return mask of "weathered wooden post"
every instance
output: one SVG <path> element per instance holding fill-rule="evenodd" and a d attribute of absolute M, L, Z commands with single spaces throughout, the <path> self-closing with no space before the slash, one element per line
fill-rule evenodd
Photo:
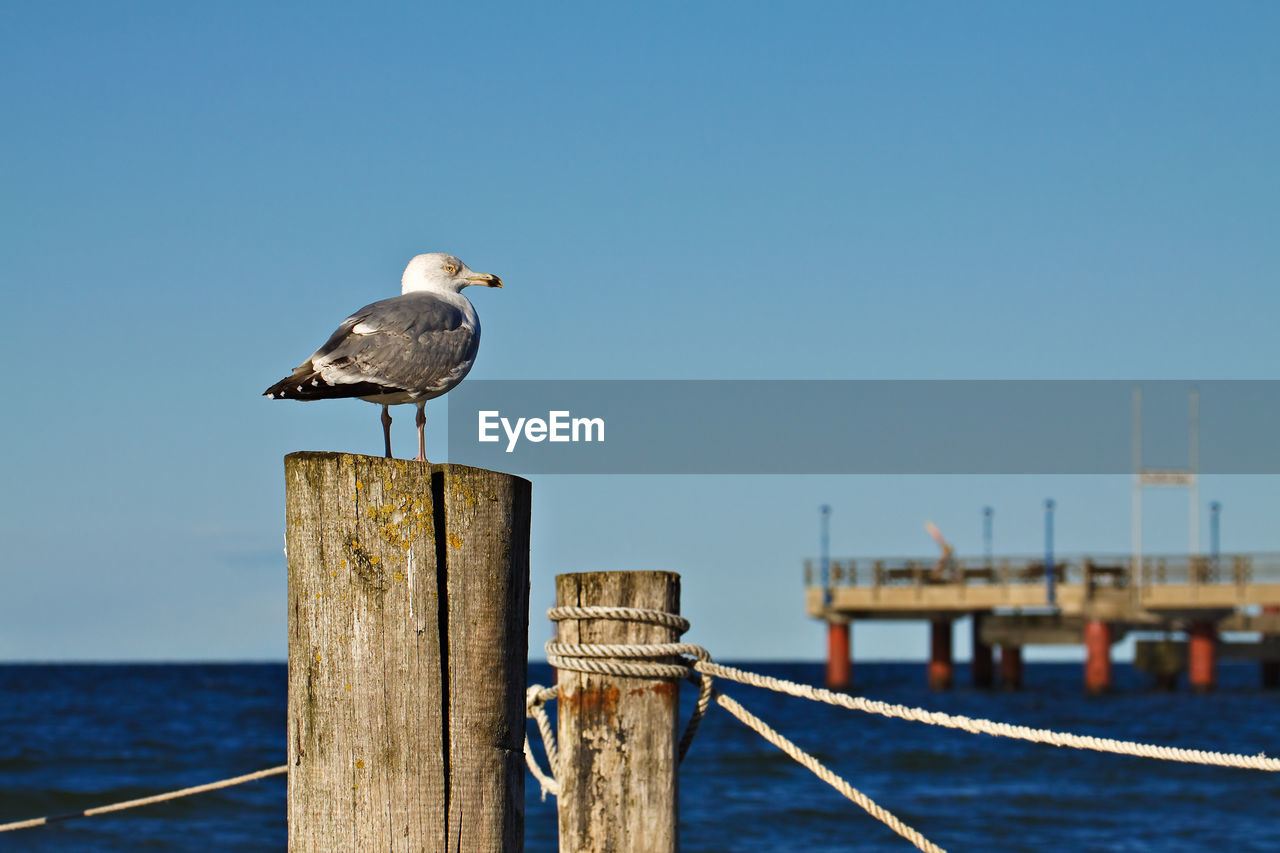
<path fill-rule="evenodd" d="M 483 469 L 331 453 L 294 453 L 285 458 L 289 624 L 288 753 L 288 826 L 290 851 L 520 851 L 523 845 L 523 753 L 528 607 L 529 481 Z"/>
<path fill-rule="evenodd" d="M 560 850 L 581 853 L 608 851 L 612 853 L 662 853 L 677 850 L 678 683 L 671 680 L 597 675 L 560 669 L 558 673 L 559 814 Z M 556 576 L 557 606 L 611 606 L 645 608 L 679 614 L 679 575 L 667 572 L 596 572 Z M 597 619 L 559 621 L 558 642 L 606 644 L 678 642 L 679 636 L 675 629 L 646 623 Z"/>

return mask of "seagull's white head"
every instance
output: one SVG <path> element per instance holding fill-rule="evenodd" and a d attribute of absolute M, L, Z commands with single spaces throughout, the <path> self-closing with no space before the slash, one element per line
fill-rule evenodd
<path fill-rule="evenodd" d="M 421 291 L 451 292 L 458 293 L 466 286 L 477 285 L 500 288 L 504 285 L 498 276 L 473 271 L 455 256 L 443 253 L 427 253 L 415 256 L 408 264 L 402 277 L 402 294 Z"/>

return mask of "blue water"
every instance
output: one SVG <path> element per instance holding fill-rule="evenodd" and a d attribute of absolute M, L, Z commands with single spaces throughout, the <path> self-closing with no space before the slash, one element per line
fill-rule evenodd
<path fill-rule="evenodd" d="M 1262 851 L 1280 849 L 1280 774 L 1190 766 L 999 740 L 834 709 L 731 684 L 730 693 L 936 843 L 952 850 Z M 0 822 L 82 809 L 249 772 L 284 762 L 286 675 L 284 665 L 0 666 Z M 867 664 L 856 667 L 857 692 L 872 698 L 1077 732 L 1226 751 L 1279 754 L 1280 692 L 1259 690 L 1256 665 L 1222 665 L 1220 691 L 1207 696 L 1149 691 L 1144 675 L 1118 665 L 1116 693 L 1100 698 L 1083 696 L 1079 665 L 1028 664 L 1024 691 L 1014 694 L 966 689 L 935 695 L 924 687 L 923 665 Z M 681 842 L 683 851 L 908 850 L 909 846 L 722 711 L 713 708 L 681 772 Z M 0 851 L 284 850 L 285 781 L 278 777 L 125 813 L 0 834 Z M 529 779 L 526 821 L 528 851 L 556 850 L 554 798 L 543 803 Z M 814 684 L 822 676 L 819 665 L 759 664 L 749 668 Z M 534 665 L 530 679 L 547 684 L 547 667 Z"/>

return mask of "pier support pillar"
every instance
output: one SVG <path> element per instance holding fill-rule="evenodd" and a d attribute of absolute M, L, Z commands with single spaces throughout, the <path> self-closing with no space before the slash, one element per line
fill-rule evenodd
<path fill-rule="evenodd" d="M 1022 689 L 1023 673 L 1022 650 L 1020 646 L 1010 645 L 1002 645 L 1000 652 L 1000 663 L 1001 685 L 1003 689 L 1010 690 Z"/>
<path fill-rule="evenodd" d="M 850 637 L 851 626 L 849 620 L 833 620 L 828 622 L 828 653 L 826 673 L 826 686 L 832 689 L 848 689 L 852 683 L 851 641 Z"/>
<path fill-rule="evenodd" d="M 954 677 L 952 655 L 952 620 L 944 618 L 931 620 L 930 660 L 928 667 L 928 684 L 931 689 L 940 691 L 952 688 Z"/>
<path fill-rule="evenodd" d="M 982 642 L 981 635 L 982 620 L 986 614 L 976 611 L 972 616 L 972 644 L 971 673 L 973 686 L 980 688 L 989 688 L 993 686 L 994 680 L 994 659 L 992 647 Z"/>
<path fill-rule="evenodd" d="M 1263 660 L 1260 665 L 1261 683 L 1263 688 L 1275 688 L 1280 687 L 1280 660 Z M 1268 614 L 1280 613 L 1280 606 L 1272 605 L 1264 605 L 1261 613 Z M 1263 641 L 1267 640 L 1275 636 L 1264 634 Z"/>
<path fill-rule="evenodd" d="M 1089 620 L 1084 626 L 1084 643 L 1086 651 L 1086 658 L 1084 670 L 1084 679 L 1086 691 L 1092 694 L 1102 693 L 1110 689 L 1112 680 L 1112 669 L 1110 656 L 1111 638 L 1111 627 L 1109 623 L 1099 620 Z"/>
<path fill-rule="evenodd" d="M 1265 660 L 1260 663 L 1261 671 L 1261 681 L 1262 687 L 1270 689 L 1280 687 L 1280 661 L 1274 660 Z"/>
<path fill-rule="evenodd" d="M 1212 621 L 1203 620 L 1190 623 L 1188 627 L 1188 665 L 1189 685 L 1193 691 L 1201 693 L 1211 691 L 1216 683 L 1217 635 L 1216 626 Z"/>

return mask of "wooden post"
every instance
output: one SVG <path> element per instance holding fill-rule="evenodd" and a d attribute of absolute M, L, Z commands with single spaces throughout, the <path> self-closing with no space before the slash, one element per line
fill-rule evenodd
<path fill-rule="evenodd" d="M 289 621 L 288 757 L 288 845 L 290 851 L 420 850 L 519 851 L 523 845 L 523 752 L 528 610 L 529 481 L 482 469 L 334 453 L 294 453 L 285 458 Z"/>
<path fill-rule="evenodd" d="M 665 853 L 677 850 L 677 745 L 678 684 L 674 681 L 586 674 L 562 669 L 558 672 L 559 814 L 560 852 Z M 679 613 L 679 575 L 666 572 L 596 572 L 556 576 L 557 606 L 627 606 Z M 661 643 L 678 641 L 676 630 L 646 623 L 593 619 L 558 622 L 558 641 L 564 643 Z"/>

